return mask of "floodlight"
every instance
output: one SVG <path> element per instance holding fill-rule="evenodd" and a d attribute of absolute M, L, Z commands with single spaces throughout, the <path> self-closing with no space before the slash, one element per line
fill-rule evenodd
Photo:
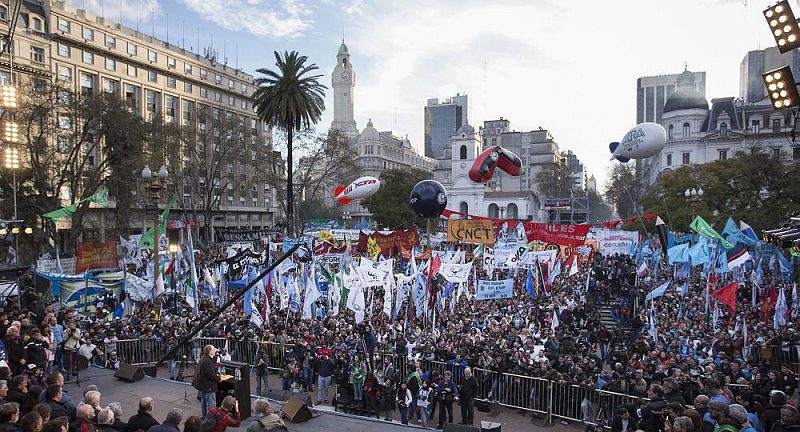
<path fill-rule="evenodd" d="M 785 53 L 794 49 L 800 46 L 800 28 L 789 4 L 788 0 L 784 0 L 764 10 L 763 13 L 780 52 Z"/>
<path fill-rule="evenodd" d="M 789 65 L 764 73 L 762 77 L 768 93 L 773 109 L 779 110 L 800 105 L 800 97 Z"/>

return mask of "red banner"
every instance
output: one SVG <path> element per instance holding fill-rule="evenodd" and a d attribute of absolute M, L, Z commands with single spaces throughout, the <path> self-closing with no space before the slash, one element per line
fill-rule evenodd
<path fill-rule="evenodd" d="M 342 254 L 347 249 L 347 245 L 337 246 L 330 242 L 326 241 L 320 242 L 315 239 L 314 255 L 335 254 Z"/>
<path fill-rule="evenodd" d="M 103 243 L 97 242 L 87 242 L 89 243 L 78 242 L 77 251 L 76 272 L 81 273 L 88 270 L 99 269 L 118 269 L 117 241 L 108 241 Z"/>
<path fill-rule="evenodd" d="M 416 227 L 413 227 L 407 230 L 400 230 L 394 231 L 389 234 L 383 234 L 376 231 L 369 235 L 361 231 L 359 235 L 358 250 L 362 252 L 366 251 L 367 247 L 367 241 L 368 237 L 372 237 L 381 249 L 380 255 L 392 256 L 395 252 L 395 248 L 403 248 L 408 250 L 412 250 L 414 246 L 418 245 L 419 239 Z"/>
<path fill-rule="evenodd" d="M 575 247 L 582 245 L 591 226 L 588 224 L 550 224 L 531 222 L 523 222 L 524 227 L 528 241 L 538 240 L 547 243 L 552 243 L 564 246 Z"/>

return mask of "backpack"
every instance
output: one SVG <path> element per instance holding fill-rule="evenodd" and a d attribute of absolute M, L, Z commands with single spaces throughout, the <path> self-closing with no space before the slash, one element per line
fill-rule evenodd
<path fill-rule="evenodd" d="M 213 432 L 220 417 L 224 414 L 222 413 L 215 415 L 208 413 L 203 419 L 201 426 L 201 432 Z"/>

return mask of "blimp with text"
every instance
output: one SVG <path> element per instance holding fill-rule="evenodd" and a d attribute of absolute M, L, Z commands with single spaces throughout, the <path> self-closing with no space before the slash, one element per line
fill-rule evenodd
<path fill-rule="evenodd" d="M 349 203 L 354 200 L 366 198 L 376 193 L 380 186 L 380 182 L 377 178 L 369 176 L 365 176 L 357 179 L 346 187 L 342 186 L 339 186 L 335 189 L 334 194 L 336 201 L 344 205 Z"/>
<path fill-rule="evenodd" d="M 642 159 L 653 156 L 664 148 L 666 141 L 666 131 L 662 126 L 656 123 L 646 122 L 637 125 L 626 133 L 621 142 L 614 142 L 610 143 L 609 147 L 612 154 L 611 160 L 615 159 L 625 163 L 632 159 Z"/>

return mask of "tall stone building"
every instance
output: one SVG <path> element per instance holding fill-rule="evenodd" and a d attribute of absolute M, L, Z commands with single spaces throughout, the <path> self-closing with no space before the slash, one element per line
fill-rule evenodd
<path fill-rule="evenodd" d="M 666 75 L 648 76 L 637 78 L 637 85 L 636 110 L 637 115 L 636 120 L 637 124 L 644 122 L 652 122 L 661 123 L 664 105 L 669 98 L 677 89 L 677 80 L 682 74 L 668 74 Z M 706 78 L 706 72 L 689 72 L 693 88 L 705 96 Z"/>
<path fill-rule="evenodd" d="M 219 197 L 219 214 L 212 220 L 189 220 L 200 226 L 259 228 L 272 226 L 281 218 L 275 190 L 254 180 L 253 165 L 266 152 L 272 152 L 271 130 L 254 115 L 252 95 L 254 90 L 253 76 L 218 61 L 211 49 L 207 55 L 198 54 L 74 7 L 63 1 L 45 0 L 41 1 L 23 0 L 22 17 L 18 23 L 13 41 L 13 75 L 15 81 L 40 80 L 55 82 L 86 94 L 108 93 L 122 98 L 131 110 L 144 118 L 163 116 L 164 122 L 204 130 L 212 125 L 208 119 L 224 116 L 238 120 L 241 134 L 248 139 L 239 143 L 248 154 L 234 164 L 229 164 L 220 176 L 227 187 L 222 191 L 219 178 L 212 184 L 199 186 L 213 190 L 213 196 Z M 113 209 L 117 199 L 129 199 L 111 196 L 109 209 L 94 209 L 85 217 L 86 235 L 91 238 L 107 226 L 113 226 Z M 149 227 L 151 219 L 140 211 L 131 218 L 133 229 Z M 186 194 L 186 185 L 203 179 L 182 178 L 173 172 L 178 195 Z M 10 78 L 12 65 L 6 54 L 0 57 L 0 77 Z M 8 18 L 10 11 L 6 5 L 0 5 L 0 16 Z M 81 194 L 79 190 L 67 194 Z"/>

